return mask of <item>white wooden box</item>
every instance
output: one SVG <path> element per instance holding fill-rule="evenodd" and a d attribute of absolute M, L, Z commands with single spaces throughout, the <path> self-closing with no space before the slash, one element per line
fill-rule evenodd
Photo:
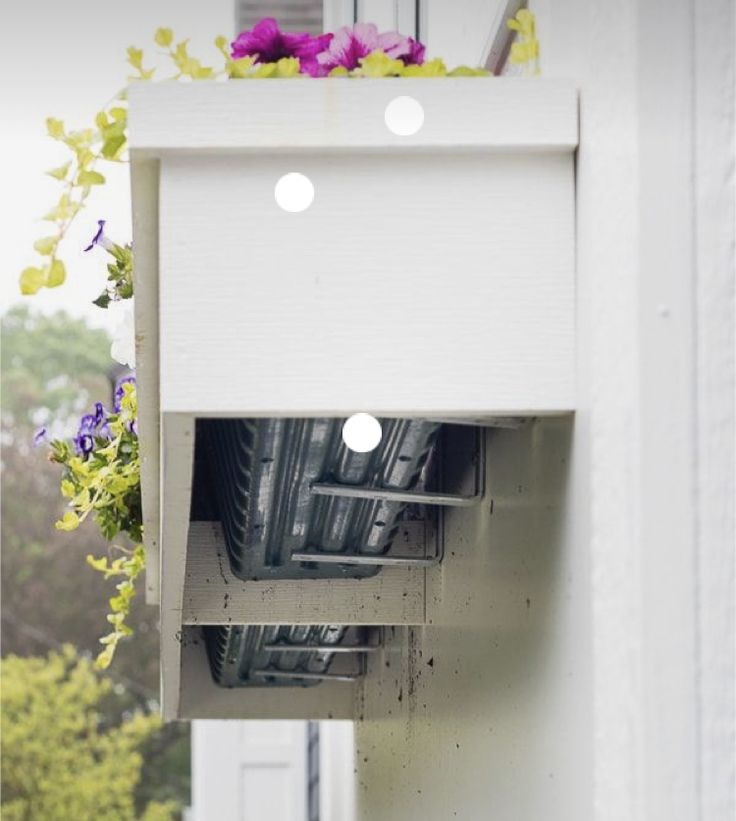
<path fill-rule="evenodd" d="M 577 143 L 577 93 L 569 84 L 534 80 L 485 78 L 137 84 L 130 89 L 130 139 L 133 185 L 136 298 L 148 599 L 161 601 L 164 711 L 169 717 L 180 713 L 182 623 L 197 621 L 197 569 L 187 571 L 187 540 L 193 538 L 188 525 L 194 419 L 199 416 L 343 416 L 362 409 L 380 415 L 468 417 L 565 413 L 575 409 L 574 154 Z M 259 609 L 262 623 L 310 621 L 323 601 L 322 622 L 368 606 L 375 624 L 421 624 L 425 617 L 425 569 L 385 568 L 377 578 L 359 583 L 339 580 L 267 593 L 265 583 L 246 583 L 239 606 L 244 614 Z M 294 171 L 307 175 L 316 189 L 312 206 L 300 213 L 285 212 L 277 205 L 273 190 L 281 176 Z M 424 108 L 424 126 L 413 136 L 396 136 L 385 126 L 384 111 L 394 97 L 412 96 Z"/>

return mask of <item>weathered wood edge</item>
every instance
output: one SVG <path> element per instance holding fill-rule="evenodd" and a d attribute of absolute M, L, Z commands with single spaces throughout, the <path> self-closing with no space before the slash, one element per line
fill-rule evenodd
<path fill-rule="evenodd" d="M 349 150 L 464 149 L 573 151 L 578 143 L 578 94 L 572 82 L 511 78 L 408 78 L 400 80 L 271 80 L 264 82 L 137 83 L 130 87 L 130 149 L 133 157 L 156 156 L 168 151 L 203 151 L 208 152 L 309 149 Z M 395 136 L 384 124 L 385 105 L 398 96 L 412 96 L 422 104 L 426 115 L 423 127 L 413 136 Z"/>
<path fill-rule="evenodd" d="M 183 625 L 206 624 L 350 624 L 370 625 L 405 624 L 420 625 L 425 623 L 425 570 L 420 567 L 385 567 L 376 576 L 359 580 L 351 579 L 244 581 L 235 577 L 231 571 L 220 524 L 212 522 L 193 522 L 190 527 L 187 551 L 187 565 L 182 608 Z M 408 522 L 400 530 L 394 543 L 401 554 L 422 555 L 424 551 L 424 522 Z"/>
<path fill-rule="evenodd" d="M 161 595 L 160 610 L 161 708 L 164 721 L 178 716 L 180 690 L 182 633 L 181 616 L 189 525 L 189 512 L 192 488 L 194 437 L 194 420 L 193 416 L 166 414 L 161 419 Z"/>
<path fill-rule="evenodd" d="M 160 438 L 159 363 L 158 276 L 159 240 L 159 162 L 154 160 L 135 160 L 131 164 L 132 221 L 135 253 L 134 271 L 136 348 L 136 374 L 138 389 L 139 437 L 141 460 L 141 478 L 145 550 L 146 554 L 145 598 L 147 603 L 153 605 L 160 602 L 160 497 L 159 493 L 160 471 L 159 460 Z"/>

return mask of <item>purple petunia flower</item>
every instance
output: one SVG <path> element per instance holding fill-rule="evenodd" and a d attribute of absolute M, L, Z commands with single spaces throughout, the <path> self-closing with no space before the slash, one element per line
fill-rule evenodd
<path fill-rule="evenodd" d="M 37 447 L 44 443 L 49 441 L 48 436 L 47 427 L 40 427 L 35 433 L 33 439 L 34 446 Z"/>
<path fill-rule="evenodd" d="M 81 417 L 77 433 L 73 440 L 74 445 L 77 455 L 86 457 L 94 448 L 95 440 L 100 438 L 105 439 L 111 439 L 111 432 L 108 423 L 107 414 L 102 403 L 98 402 L 95 405 L 95 414 L 86 414 Z"/>
<path fill-rule="evenodd" d="M 360 60 L 372 52 L 380 49 L 393 59 L 400 59 L 406 64 L 421 64 L 424 60 L 425 47 L 420 43 L 397 32 L 379 33 L 375 25 L 368 23 L 358 23 L 351 27 L 347 26 L 341 28 L 335 33 L 326 50 L 317 55 L 317 61 L 326 73 L 337 67 L 343 67 L 350 70 L 360 67 Z"/>
<path fill-rule="evenodd" d="M 97 435 L 107 439 L 111 439 L 111 433 L 108 422 L 108 414 L 101 402 L 95 402 L 95 424 L 97 431 Z"/>
<path fill-rule="evenodd" d="M 114 244 L 104 233 L 104 227 L 106 223 L 106 220 L 98 220 L 98 230 L 87 247 L 83 249 L 86 253 L 96 246 L 99 245 L 108 251 L 112 249 Z"/>
<path fill-rule="evenodd" d="M 121 403 L 125 393 L 124 388 L 124 384 L 131 384 L 136 385 L 136 379 L 134 375 L 129 375 L 122 378 L 116 383 L 115 393 L 114 391 L 113 409 L 114 413 L 119 413 L 121 409 Z"/>
<path fill-rule="evenodd" d="M 94 444 L 94 436 L 96 431 L 97 425 L 96 417 L 91 414 L 85 414 L 81 419 L 77 434 L 73 441 L 77 455 L 86 456 L 93 450 Z"/>
<path fill-rule="evenodd" d="M 275 62 L 284 57 L 299 57 L 301 72 L 319 76 L 321 69 L 315 57 L 327 48 L 332 38 L 332 34 L 324 34 L 315 37 L 307 33 L 294 33 L 282 32 L 274 18 L 263 18 L 252 29 L 241 32 L 231 46 L 231 55 L 234 60 L 248 56 L 256 58 L 256 62 Z"/>
<path fill-rule="evenodd" d="M 89 434 L 81 434 L 74 438 L 74 442 L 75 450 L 77 455 L 86 457 L 91 453 L 94 447 L 94 437 Z"/>

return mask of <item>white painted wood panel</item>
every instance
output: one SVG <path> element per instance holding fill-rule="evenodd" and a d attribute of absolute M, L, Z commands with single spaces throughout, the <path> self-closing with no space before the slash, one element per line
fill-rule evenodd
<path fill-rule="evenodd" d="M 324 681 L 316 686 L 304 687 L 223 688 L 217 685 L 212 678 L 204 644 L 197 628 L 185 628 L 181 651 L 181 675 L 182 685 L 177 717 L 183 719 L 348 719 L 352 720 L 358 713 L 361 689 L 357 682 Z M 334 670 L 346 671 L 355 664 L 354 660 L 340 656 L 334 663 Z"/>
<path fill-rule="evenodd" d="M 427 575 L 427 625 L 386 631 L 387 646 L 381 659 L 370 659 L 359 721 L 356 725 L 359 818 L 401 821 L 408 818 L 525 821 L 586 821 L 592 817 L 592 723 L 589 574 L 585 545 L 570 539 L 577 526 L 570 515 L 570 501 L 584 490 L 586 478 L 573 462 L 571 448 L 575 425 L 572 419 L 541 419 L 516 431 L 502 430 L 487 432 L 488 487 L 484 504 L 473 509 L 448 511 L 446 534 L 446 561 Z"/>
<path fill-rule="evenodd" d="M 320 722 L 319 729 L 320 754 L 319 758 L 320 774 L 320 821 L 355 821 L 355 758 L 354 727 L 352 722 L 334 720 Z"/>
<path fill-rule="evenodd" d="M 519 472 L 519 499 L 509 482 L 502 505 L 467 523 L 452 515 L 461 544 L 459 564 L 442 568 L 448 583 L 432 619 L 442 617 L 450 624 L 413 631 L 413 643 L 399 633 L 387 656 L 399 669 L 368 696 L 365 721 L 357 724 L 360 817 L 367 819 L 558 819 L 562 821 L 718 821 L 735 817 L 734 738 L 734 244 L 733 155 L 734 107 L 734 3 L 545 1 L 531 4 L 539 12 L 544 73 L 574 78 L 581 86 L 582 141 L 577 164 L 578 228 L 578 402 L 569 453 L 554 465 L 543 435 L 520 447 L 508 433 L 502 450 L 490 446 L 490 491 Z M 526 470 L 548 487 L 524 517 L 529 489 Z M 461 18 L 475 3 L 456 2 L 449 13 Z M 408 706 L 405 686 L 414 670 L 414 708 Z M 651 48 L 655 29 L 668 46 Z M 392 714 L 381 711 L 393 693 Z M 558 508 L 557 526 L 547 518 Z"/>
<path fill-rule="evenodd" d="M 499 13 L 503 11 L 506 5 L 506 0 L 465 0 L 449 2 L 442 0 L 421 0 L 421 16 L 420 29 L 422 40 L 428 47 L 428 57 L 441 57 L 449 67 L 461 64 L 472 65 L 482 65 L 487 43 L 492 30 L 499 25 Z"/>
<path fill-rule="evenodd" d="M 377 27 L 379 31 L 394 30 L 398 30 L 398 9 L 401 0 L 357 0 L 357 21 L 370 23 L 374 23 Z M 403 32 L 401 33 L 411 34 L 411 32 Z"/>
<path fill-rule="evenodd" d="M 218 552 L 189 557 L 190 581 L 184 589 L 189 532 L 193 422 L 195 415 L 343 415 L 358 409 L 388 414 L 466 416 L 563 413 L 575 408 L 574 213 L 573 149 L 577 143 L 576 93 L 569 85 L 481 80 L 404 81 L 400 87 L 423 102 L 427 119 L 417 138 L 395 138 L 383 125 L 383 108 L 395 95 L 391 82 L 158 85 L 131 89 L 131 148 L 139 210 L 136 233 L 142 249 L 139 271 L 147 301 L 138 311 L 141 332 L 144 474 L 150 555 L 161 545 L 162 699 L 164 717 L 361 716 L 353 688 L 328 682 L 315 689 L 227 692 L 212 682 L 201 641 L 182 641 L 182 623 L 276 622 L 421 623 L 426 616 L 424 570 L 386 569 L 372 581 L 261 585 L 236 596 L 222 589 L 227 575 L 214 572 Z M 272 188 L 281 175 L 295 169 L 310 176 L 317 192 L 313 207 L 301 214 L 287 214 L 276 208 Z M 154 449 L 160 419 L 160 462 Z M 150 229 L 158 216 L 158 244 Z M 155 488 L 159 481 L 161 513 L 157 510 Z"/>
<path fill-rule="evenodd" d="M 424 569 L 419 567 L 384 567 L 377 576 L 359 580 L 339 579 L 296 581 L 243 581 L 232 575 L 219 523 L 192 523 L 187 550 L 187 569 L 183 598 L 182 623 L 187 624 L 325 624 L 344 623 L 370 625 L 397 624 L 423 624 L 425 619 L 424 586 Z M 400 531 L 395 542 L 403 555 L 421 554 L 424 549 L 423 525 L 419 522 L 410 522 L 402 529 L 410 533 L 410 544 Z M 435 545 L 429 544 L 430 553 Z"/>
<path fill-rule="evenodd" d="M 139 438 L 143 508 L 144 544 L 146 553 L 145 596 L 147 604 L 158 604 L 160 600 L 160 474 L 159 470 L 160 430 L 159 405 L 158 248 L 159 163 L 155 160 L 132 163 L 131 172 L 132 218 L 135 243 L 134 287 L 135 291 L 136 373 L 139 404 Z"/>
<path fill-rule="evenodd" d="M 572 150 L 577 144 L 577 95 L 574 86 L 565 82 L 527 82 L 517 79 L 465 78 L 362 80 L 332 78 L 317 82 L 301 79 L 251 81 L 135 84 L 129 89 L 131 157 L 158 156 L 167 151 L 249 151 L 258 153 L 294 149 L 319 150 L 333 148 L 356 150 L 361 148 L 406 150 L 419 147 L 506 149 Z M 413 96 L 424 106 L 425 124 L 417 134 L 400 138 L 387 130 L 384 121 L 385 105 L 399 95 Z"/>
<path fill-rule="evenodd" d="M 697 560 L 697 599 L 698 673 L 700 804 L 701 821 L 713 821 L 736 816 L 736 687 L 728 685 L 736 681 L 736 463 L 736 208 L 734 149 L 736 145 L 736 60 L 732 46 L 736 38 L 736 8 L 732 0 L 720 0 L 696 16 L 695 35 L 694 90 L 697 103 L 694 140 L 696 222 L 695 229 L 695 251 L 698 274 L 695 295 L 696 330 L 697 420 L 696 498 L 698 505 L 697 538 L 700 548 Z"/>
<path fill-rule="evenodd" d="M 265 415 L 343 415 L 360 409 L 380 413 L 436 414 L 565 412 L 574 407 L 574 206 L 572 156 L 566 153 L 452 153 L 434 156 L 425 154 L 350 155 L 168 156 L 163 163 L 161 181 L 161 406 L 163 411 Z M 308 175 L 317 189 L 313 206 L 303 213 L 284 213 L 273 200 L 274 182 L 292 170 Z"/>
<path fill-rule="evenodd" d="M 192 723 L 192 799 L 193 821 L 261 821 L 267 817 L 270 821 L 306 821 L 306 723 L 301 721 L 223 721 L 202 720 Z"/>
<path fill-rule="evenodd" d="M 161 461 L 160 466 L 161 488 L 161 579 L 160 608 L 161 710 L 165 721 L 178 717 L 181 676 L 181 654 L 182 632 L 181 615 L 186 563 L 186 550 L 189 526 L 189 514 L 192 484 L 194 433 L 194 420 L 184 415 L 168 415 L 161 419 Z"/>

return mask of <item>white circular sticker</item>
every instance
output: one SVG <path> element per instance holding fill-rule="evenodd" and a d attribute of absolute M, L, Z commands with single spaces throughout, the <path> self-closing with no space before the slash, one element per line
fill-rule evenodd
<path fill-rule="evenodd" d="M 303 211 L 310 207 L 314 199 L 315 193 L 314 185 L 308 177 L 298 172 L 291 172 L 283 176 L 277 181 L 274 191 L 276 202 L 283 210 L 294 213 Z"/>
<path fill-rule="evenodd" d="M 382 430 L 380 422 L 373 416 L 367 413 L 356 413 L 348 418 L 343 426 L 342 437 L 345 444 L 349 449 L 355 452 L 363 453 L 372 451 L 380 444 L 382 436 Z"/>
<path fill-rule="evenodd" d="M 424 110 L 421 104 L 411 96 L 399 96 L 391 101 L 386 107 L 384 116 L 386 125 L 391 132 L 398 136 L 410 136 L 417 133 L 422 127 L 424 122 Z"/>

